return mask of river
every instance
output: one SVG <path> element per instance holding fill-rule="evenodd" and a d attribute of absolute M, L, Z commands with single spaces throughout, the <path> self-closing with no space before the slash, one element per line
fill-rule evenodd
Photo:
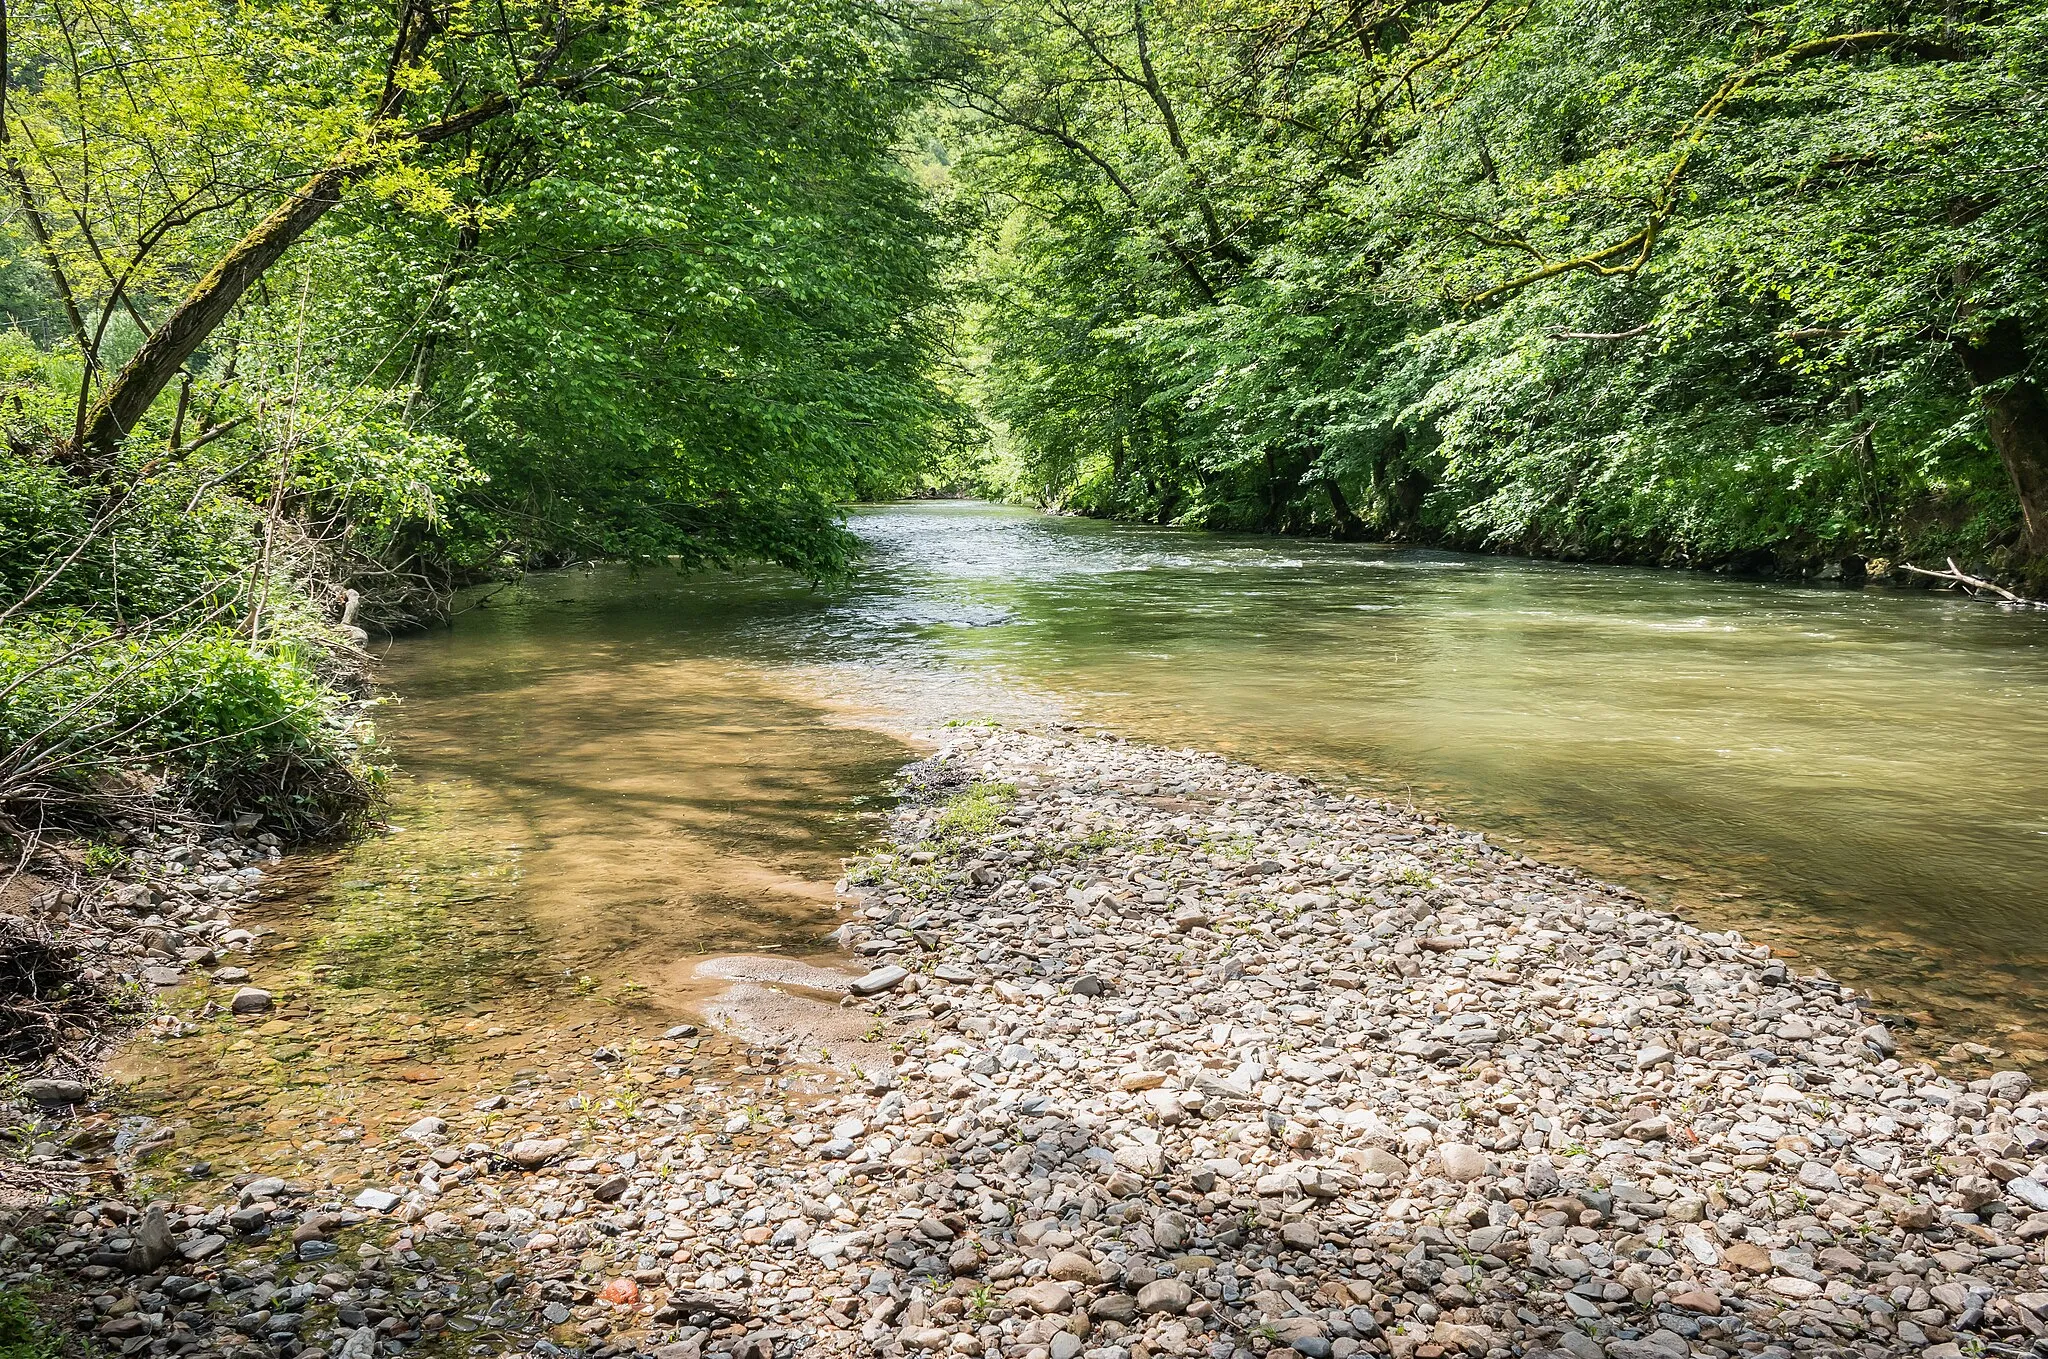
<path fill-rule="evenodd" d="M 288 1001 L 257 1031 L 198 1016 L 185 1039 L 141 1049 L 123 1066 L 135 1106 L 180 1127 L 180 1146 L 273 1169 L 287 1142 L 307 1165 L 409 1109 L 475 1088 L 479 1066 L 544 1063 L 566 1043 L 622 1042 L 695 1012 L 707 992 L 690 967 L 705 954 L 820 951 L 840 859 L 858 852 L 916 733 L 961 716 L 1073 721 L 1148 740 L 1199 746 L 1433 808 L 1509 843 L 1623 881 L 1716 927 L 1734 926 L 1861 987 L 1918 1023 L 1917 1051 L 2048 1066 L 2048 621 L 1950 597 L 1789 587 L 1681 574 L 1121 526 L 964 503 L 870 508 L 852 520 L 873 551 L 851 586 L 821 592 L 768 569 L 692 577 L 607 567 L 538 574 L 492 596 L 444 630 L 390 644 L 384 678 L 397 698 L 379 720 L 395 764 L 389 831 L 282 876 L 258 960 Z"/>

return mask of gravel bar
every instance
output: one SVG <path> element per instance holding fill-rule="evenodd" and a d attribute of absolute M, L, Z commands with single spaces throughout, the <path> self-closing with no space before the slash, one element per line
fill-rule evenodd
<path fill-rule="evenodd" d="M 1507 852 L 1434 817 L 1202 754 L 1079 735 L 963 727 L 907 775 L 886 851 L 849 869 L 838 941 L 857 961 L 841 1005 L 870 1011 L 869 1065 L 827 1068 L 799 1036 L 750 1053 L 729 1078 L 631 1097 L 625 1071 L 697 1040 L 685 1030 L 589 1055 L 619 1094 L 577 1109 L 519 1084 L 412 1124 L 411 1179 L 328 1204 L 321 1186 L 247 1181 L 232 1204 L 93 1204 L 37 1245 L 52 1273 L 88 1268 L 89 1317 L 123 1352 L 372 1358 L 442 1335 L 451 1352 L 789 1359 L 802 1354 L 1064 1359 L 1562 1355 L 1646 1359 L 1700 1356 L 2048 1354 L 2048 1102 L 2018 1070 L 1964 1083 L 1903 1057 L 1865 998 L 1579 874 Z"/>

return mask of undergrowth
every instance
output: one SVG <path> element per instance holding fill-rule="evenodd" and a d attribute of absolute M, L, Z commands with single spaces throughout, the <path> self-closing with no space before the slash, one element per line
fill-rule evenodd
<path fill-rule="evenodd" d="M 62 1348 L 55 1333 L 48 1325 L 34 1301 L 19 1290 L 0 1290 L 0 1359 L 56 1359 Z"/>
<path fill-rule="evenodd" d="M 317 556 L 246 501 L 180 469 L 142 476 L 121 490 L 88 484 L 33 456 L 0 456 L 0 830 L 18 840 L 56 829 L 94 831 L 124 819 L 220 821 L 248 811 L 288 839 L 308 838 L 343 830 L 370 804 L 376 785 L 342 714 L 361 678 L 346 643 L 325 616 Z"/>

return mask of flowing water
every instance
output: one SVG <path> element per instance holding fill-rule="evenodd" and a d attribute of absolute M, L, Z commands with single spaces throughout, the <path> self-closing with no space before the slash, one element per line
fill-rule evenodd
<path fill-rule="evenodd" d="M 853 520 L 874 551 L 851 587 L 819 593 L 768 570 L 702 577 L 606 568 L 532 576 L 432 635 L 392 644 L 384 679 L 401 698 L 380 721 L 398 767 L 391 820 L 400 828 L 304 871 L 267 912 L 262 960 L 290 996 L 282 1014 L 254 1031 L 200 1016 L 194 1034 L 135 1060 L 137 1099 L 163 1113 L 203 1088 L 210 1112 L 184 1115 L 189 1141 L 288 1135 L 302 1148 L 359 1136 L 376 1111 L 479 1087 L 476 1072 L 671 1023 L 703 1000 L 687 962 L 706 953 L 819 950 L 840 857 L 857 852 L 914 732 L 959 716 L 1074 720 L 1145 739 L 1199 746 L 1436 807 L 1454 819 L 1673 901 L 1705 924 L 1739 926 L 1918 1019 L 1923 1052 L 1970 1039 L 2039 1070 L 2048 1058 L 2048 620 L 1948 597 L 1830 590 L 1378 547 L 1200 535 L 944 503 L 870 509 Z"/>

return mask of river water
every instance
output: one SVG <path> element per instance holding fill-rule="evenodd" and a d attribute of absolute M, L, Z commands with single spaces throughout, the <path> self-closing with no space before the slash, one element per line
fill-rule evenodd
<path fill-rule="evenodd" d="M 395 763 L 390 831 L 298 870 L 254 920 L 266 933 L 254 968 L 284 999 L 277 1017 L 252 1030 L 193 1008 L 188 1037 L 139 1050 L 126 1066 L 135 1105 L 181 1127 L 180 1144 L 233 1159 L 239 1143 L 275 1171 L 280 1143 L 314 1162 L 413 1109 L 488 1087 L 480 1071 L 542 1071 L 566 1047 L 625 1042 L 695 1013 L 705 994 L 690 965 L 705 954 L 820 951 L 841 858 L 859 851 L 918 732 L 962 716 L 1071 721 L 1170 744 L 1196 745 L 1434 808 L 1505 841 L 1626 882 L 1716 927 L 1735 926 L 1863 988 L 1916 1022 L 1921 1053 L 1973 1040 L 2009 1061 L 2048 1068 L 2048 621 L 1942 596 L 1797 588 L 1667 573 L 1117 526 L 970 504 L 878 507 L 853 518 L 872 555 L 850 587 L 818 592 L 768 569 L 697 577 L 602 568 L 535 575 L 493 596 L 444 631 L 391 644 L 384 677 L 398 699 L 379 719 Z"/>
<path fill-rule="evenodd" d="M 1199 745 L 1425 802 L 1456 819 L 1675 901 L 1703 919 L 1738 925 L 1912 1013 L 1950 1040 L 1973 1036 L 2039 1067 L 2048 1056 L 2048 619 L 1945 595 L 1807 588 L 1682 574 L 1336 544 L 1211 536 L 960 506 L 881 510 L 858 522 L 878 553 L 868 585 L 808 620 L 804 647 L 844 649 L 905 671 L 962 672 L 1052 696 L 1082 720 L 1150 739 Z"/>

